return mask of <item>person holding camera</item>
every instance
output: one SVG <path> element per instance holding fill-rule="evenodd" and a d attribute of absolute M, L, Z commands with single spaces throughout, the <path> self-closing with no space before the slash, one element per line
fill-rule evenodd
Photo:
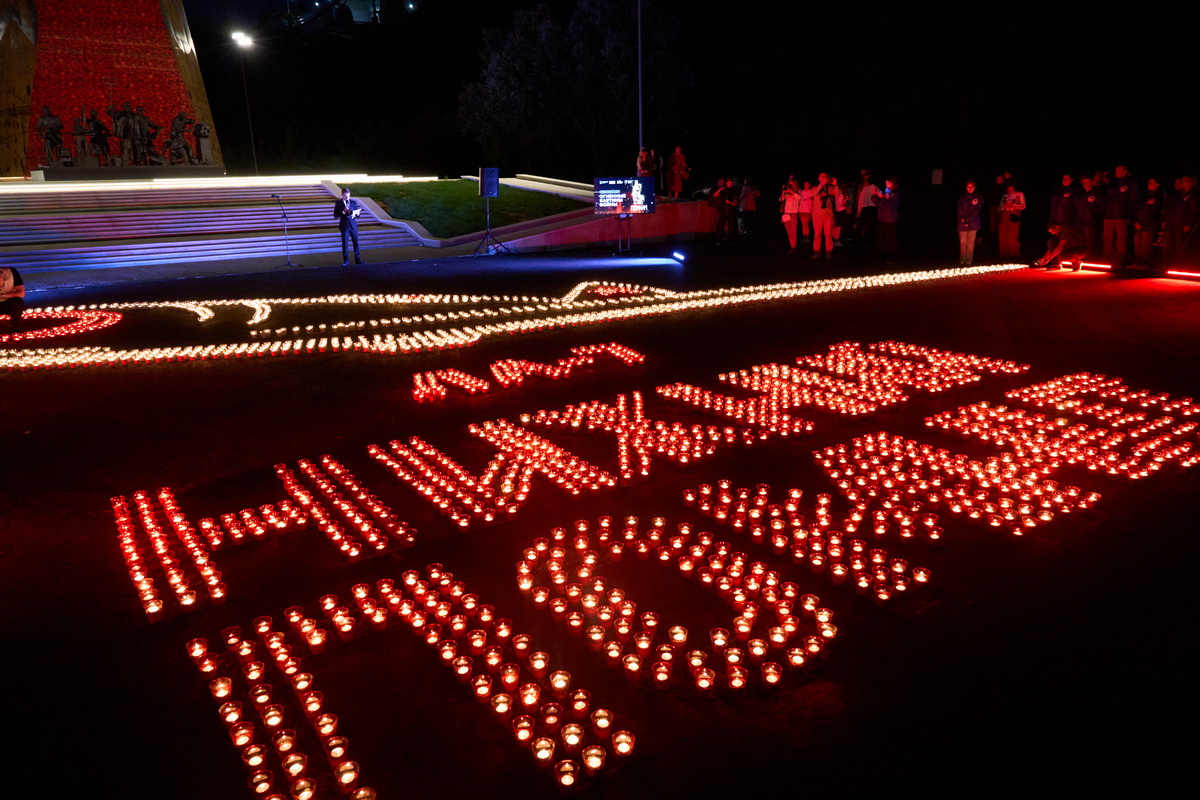
<path fill-rule="evenodd" d="M 1021 213 L 1026 209 L 1026 201 L 1023 193 L 1017 190 L 1013 182 L 1008 182 L 1005 187 L 1005 193 L 1000 201 L 998 239 L 999 237 L 999 254 L 1001 258 L 1020 259 L 1019 233 L 1020 229 Z"/>
<path fill-rule="evenodd" d="M 814 189 L 811 221 L 813 233 L 813 248 L 812 259 L 820 259 L 823 240 L 825 247 L 825 259 L 832 259 L 834 217 L 837 198 L 840 192 L 827 173 L 819 173 L 817 185 Z"/>
<path fill-rule="evenodd" d="M 898 208 L 900 200 L 897 188 L 899 183 L 895 177 L 888 177 L 885 182 L 885 187 L 882 191 L 876 190 L 874 199 L 877 210 L 877 249 L 885 258 L 885 264 L 893 264 L 898 254 Z"/>
<path fill-rule="evenodd" d="M 783 185 L 779 201 L 781 205 L 781 219 L 787 233 L 789 244 L 788 255 L 795 254 L 797 246 L 797 229 L 799 220 L 801 199 L 801 190 L 794 176 L 790 176 L 788 182 Z"/>

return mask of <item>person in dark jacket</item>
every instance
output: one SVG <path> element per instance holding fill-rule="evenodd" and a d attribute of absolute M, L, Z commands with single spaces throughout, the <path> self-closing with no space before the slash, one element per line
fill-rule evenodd
<path fill-rule="evenodd" d="M 967 266 L 972 264 L 976 238 L 981 227 L 984 202 L 982 195 L 978 192 L 976 182 L 972 180 L 966 182 L 964 194 L 958 199 L 956 211 L 958 232 L 960 248 L 959 266 Z"/>
<path fill-rule="evenodd" d="M 1075 227 L 1060 223 L 1052 222 L 1047 226 L 1052 238 L 1048 241 L 1047 252 L 1033 264 L 1034 268 L 1044 266 L 1052 270 L 1060 269 L 1065 261 L 1069 263 L 1073 270 L 1079 272 L 1087 252 L 1087 243 L 1081 232 Z"/>
<path fill-rule="evenodd" d="M 1074 220 L 1075 210 L 1080 192 L 1079 187 L 1075 184 L 1073 176 L 1069 174 L 1063 174 L 1061 187 L 1050 196 L 1050 207 L 1049 222 L 1056 222 L 1066 224 L 1072 224 Z"/>
<path fill-rule="evenodd" d="M 1177 180 L 1177 188 L 1165 202 L 1164 217 L 1164 235 L 1163 264 L 1171 264 L 1176 260 L 1183 246 L 1188 240 L 1200 219 L 1200 208 L 1196 192 L 1197 180 L 1195 176 L 1183 176 Z"/>
<path fill-rule="evenodd" d="M 1147 182 L 1145 190 L 1138 199 L 1134 210 L 1135 246 L 1135 264 L 1148 270 L 1154 266 L 1154 245 L 1163 227 L 1163 194 L 1159 182 L 1151 177 Z"/>
<path fill-rule="evenodd" d="M 1097 184 L 1093 176 L 1085 175 L 1080 178 L 1081 189 L 1075 208 L 1075 215 L 1072 223 L 1084 236 L 1088 244 L 1090 256 L 1098 256 L 1101 242 L 1106 194 L 1103 185 Z"/>
<path fill-rule="evenodd" d="M 898 181 L 893 177 L 888 177 L 885 182 L 885 190 L 875 192 L 875 203 L 877 210 L 877 250 L 884 255 L 887 263 L 893 263 L 898 253 L 898 208 L 900 200 L 897 189 Z"/>
<path fill-rule="evenodd" d="M 343 266 L 347 266 L 349 258 L 349 244 L 352 239 L 355 259 L 355 263 L 359 265 L 363 264 L 359 243 L 358 218 L 362 210 L 358 201 L 351 198 L 351 191 L 349 187 L 343 187 L 341 198 L 335 202 L 334 215 L 338 220 L 342 244 Z"/>
<path fill-rule="evenodd" d="M 1115 269 L 1123 268 L 1128 258 L 1128 237 L 1129 227 L 1137 201 L 1138 189 L 1137 184 L 1124 165 L 1120 165 L 1115 168 L 1112 178 L 1107 183 L 1105 213 L 1103 224 L 1104 248 L 1104 256 Z"/>

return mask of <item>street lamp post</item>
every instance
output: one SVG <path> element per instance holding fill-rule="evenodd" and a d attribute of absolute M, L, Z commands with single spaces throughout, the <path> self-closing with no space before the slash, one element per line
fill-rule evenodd
<path fill-rule="evenodd" d="M 252 121 L 244 63 L 244 51 L 253 45 L 253 39 L 244 33 L 238 31 L 233 33 L 232 37 L 238 46 L 239 60 L 241 70 L 246 108 L 252 158 L 255 176 L 259 175 Z"/>

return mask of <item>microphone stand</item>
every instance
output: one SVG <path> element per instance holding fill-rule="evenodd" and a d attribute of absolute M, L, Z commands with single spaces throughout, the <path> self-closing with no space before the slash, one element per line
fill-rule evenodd
<path fill-rule="evenodd" d="M 280 266 L 294 267 L 298 267 L 303 265 L 295 264 L 291 261 L 290 254 L 290 244 L 288 234 L 288 216 L 282 202 L 281 196 L 277 194 L 272 194 L 272 198 L 276 199 L 279 205 L 282 217 L 285 242 L 285 251 L 287 259 L 286 264 Z"/>

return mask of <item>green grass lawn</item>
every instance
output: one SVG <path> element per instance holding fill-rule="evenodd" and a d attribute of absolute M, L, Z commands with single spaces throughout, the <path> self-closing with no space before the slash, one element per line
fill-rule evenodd
<path fill-rule="evenodd" d="M 399 183 L 357 183 L 349 185 L 354 195 L 371 198 L 381 205 L 392 218 L 419 222 L 435 237 L 448 238 L 485 230 L 484 200 L 478 196 L 478 182 L 466 180 L 440 180 L 427 182 Z M 491 200 L 491 221 L 494 228 L 580 209 L 589 204 L 548 194 L 500 186 L 500 197 Z"/>

